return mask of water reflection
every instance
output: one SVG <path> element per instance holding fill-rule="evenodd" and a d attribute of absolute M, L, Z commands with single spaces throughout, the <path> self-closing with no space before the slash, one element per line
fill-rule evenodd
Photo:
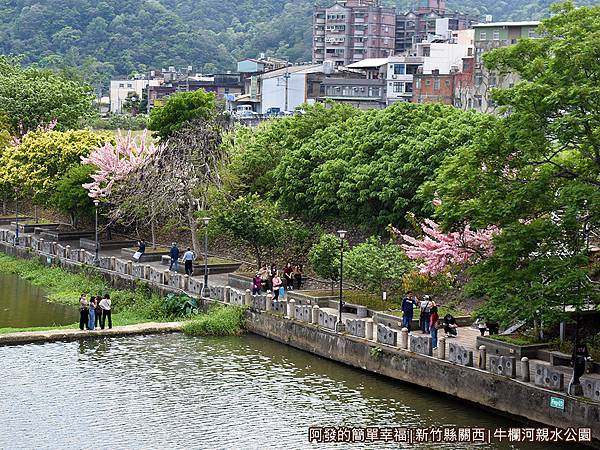
<path fill-rule="evenodd" d="M 43 326 L 63 325 L 78 322 L 78 313 L 77 308 L 65 305 L 47 302 L 44 290 L 15 275 L 9 274 L 0 274 L 0 327 L 13 327 L 17 328 Z"/>
<path fill-rule="evenodd" d="M 3 406 L 0 411 L 0 448 L 146 448 L 267 449 L 342 448 L 346 447 L 307 444 L 307 431 L 310 426 L 426 426 L 443 425 L 494 427 L 516 426 L 514 422 L 463 404 L 454 400 L 343 366 L 259 337 L 249 336 L 230 338 L 192 338 L 174 334 L 168 335 L 108 338 L 75 342 L 0 348 L 0 366 L 3 372 L 0 394 Z M 372 444 L 353 448 L 400 448 Z M 451 449 L 472 448 L 472 445 L 452 444 Z M 496 445 L 479 448 L 501 448 Z M 441 448 L 439 443 L 428 448 Z"/>

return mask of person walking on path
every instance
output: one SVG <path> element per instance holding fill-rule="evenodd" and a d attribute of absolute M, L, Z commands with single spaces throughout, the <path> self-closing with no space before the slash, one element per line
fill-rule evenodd
<path fill-rule="evenodd" d="M 138 249 L 136 253 L 134 255 L 134 259 L 137 263 L 141 262 L 141 259 L 145 252 L 146 246 L 145 240 L 141 239 L 138 243 Z"/>
<path fill-rule="evenodd" d="M 420 303 L 420 328 L 423 334 L 429 334 L 430 330 L 430 313 L 429 304 L 431 299 L 429 295 L 425 295 Z"/>
<path fill-rule="evenodd" d="M 434 301 L 430 301 L 429 309 L 430 309 L 429 325 L 430 333 L 432 340 L 432 348 L 436 350 L 438 343 L 438 323 L 439 319 L 438 308 Z"/>
<path fill-rule="evenodd" d="M 183 256 L 185 267 L 185 272 L 188 276 L 192 276 L 193 274 L 193 262 L 195 258 L 195 254 L 194 253 L 189 246 Z"/>
<path fill-rule="evenodd" d="M 285 286 L 288 290 L 293 288 L 293 268 L 291 262 L 288 262 L 285 267 L 283 273 L 284 271 L 284 276 Z"/>
<path fill-rule="evenodd" d="M 178 272 L 178 267 L 180 252 L 176 242 L 173 242 L 170 251 L 170 265 L 169 270 L 170 272 L 174 266 L 175 268 L 175 272 Z"/>
<path fill-rule="evenodd" d="M 96 295 L 96 299 L 95 316 L 94 328 L 99 328 L 100 326 L 101 321 L 102 317 L 102 309 L 99 304 L 102 298 L 102 297 L 100 293 Z"/>
<path fill-rule="evenodd" d="M 106 324 L 106 320 L 108 319 L 108 328 L 110 329 L 112 328 L 111 307 L 111 302 L 109 294 L 105 294 L 103 299 L 100 302 L 100 306 L 103 310 L 102 314 L 101 327 L 102 331 L 104 329 Z"/>
<path fill-rule="evenodd" d="M 413 318 L 414 308 L 417 304 L 417 297 L 412 295 L 412 291 L 408 291 L 406 296 L 402 299 L 402 309 L 403 313 L 402 326 L 403 328 L 407 328 L 410 333 L 411 330 L 411 325 Z"/>
<path fill-rule="evenodd" d="M 96 320 L 95 315 L 96 308 L 100 299 L 94 296 L 91 296 L 90 299 L 89 312 L 88 325 L 88 329 L 93 331 L 95 328 L 95 324 Z"/>
<path fill-rule="evenodd" d="M 273 288 L 274 300 L 278 301 L 280 294 L 280 288 L 282 285 L 282 281 L 277 272 L 276 271 L 273 277 L 272 282 Z"/>
<path fill-rule="evenodd" d="M 81 294 L 79 301 L 80 321 L 79 326 L 80 330 L 84 330 L 84 328 L 89 326 L 88 320 L 89 312 L 89 303 L 87 299 L 86 294 Z"/>

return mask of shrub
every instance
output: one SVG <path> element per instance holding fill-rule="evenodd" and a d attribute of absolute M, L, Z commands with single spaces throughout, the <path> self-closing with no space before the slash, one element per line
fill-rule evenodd
<path fill-rule="evenodd" d="M 215 305 L 209 309 L 207 313 L 201 314 L 192 320 L 186 323 L 183 328 L 184 333 L 191 335 L 198 336 L 212 335 L 217 336 L 238 335 L 242 332 L 243 324 L 244 308 L 237 306 L 231 306 Z"/>

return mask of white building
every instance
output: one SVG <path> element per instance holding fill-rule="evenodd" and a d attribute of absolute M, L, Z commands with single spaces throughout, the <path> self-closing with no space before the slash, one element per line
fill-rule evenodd
<path fill-rule="evenodd" d="M 265 115 L 271 108 L 278 108 L 282 111 L 292 111 L 297 107 L 303 104 L 313 104 L 319 95 L 320 81 L 324 72 L 323 64 L 313 64 L 309 65 L 292 66 L 271 71 L 258 76 L 258 80 L 260 101 L 260 111 L 256 111 Z"/>
<path fill-rule="evenodd" d="M 142 98 L 143 91 L 147 86 L 149 82 L 151 86 L 159 86 L 162 80 L 156 79 L 149 80 L 145 79 L 130 79 L 128 80 L 111 80 L 110 87 L 110 112 L 113 113 L 119 114 L 123 112 L 123 103 L 130 93 L 135 93 L 140 98 Z"/>

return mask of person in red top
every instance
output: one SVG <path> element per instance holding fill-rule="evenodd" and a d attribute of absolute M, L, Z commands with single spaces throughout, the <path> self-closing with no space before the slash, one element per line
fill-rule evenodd
<path fill-rule="evenodd" d="M 430 332 L 432 339 L 432 348 L 436 350 L 438 343 L 437 330 L 437 323 L 439 319 L 438 308 L 434 301 L 430 301 L 429 304 L 430 311 L 429 324 L 430 328 Z"/>
<path fill-rule="evenodd" d="M 294 271 L 291 263 L 289 262 L 288 262 L 285 267 L 283 271 L 284 275 L 284 280 L 286 289 L 291 290 L 289 289 L 293 289 L 293 273 Z"/>

